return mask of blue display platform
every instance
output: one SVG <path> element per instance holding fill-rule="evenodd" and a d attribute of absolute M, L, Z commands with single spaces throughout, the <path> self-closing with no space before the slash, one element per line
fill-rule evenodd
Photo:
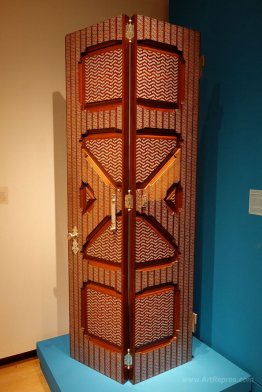
<path fill-rule="evenodd" d="M 193 339 L 193 353 L 194 357 L 192 361 L 169 371 L 138 384 L 133 385 L 129 382 L 123 385 L 116 382 L 71 358 L 69 354 L 69 335 L 65 335 L 58 337 L 42 341 L 37 343 L 37 351 L 41 366 L 44 374 L 52 392 L 87 392 L 91 391 L 100 392 L 159 392 L 163 390 L 166 392 L 216 392 L 224 391 L 237 392 L 251 392 L 251 386 L 250 375 L 223 357 L 205 344 L 194 338 Z"/>

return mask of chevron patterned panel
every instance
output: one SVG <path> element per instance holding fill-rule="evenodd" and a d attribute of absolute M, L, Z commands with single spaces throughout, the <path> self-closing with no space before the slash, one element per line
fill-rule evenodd
<path fill-rule="evenodd" d="M 137 97 L 140 98 L 167 102 L 176 103 L 178 99 L 178 84 L 179 62 L 179 58 L 173 55 L 143 49 L 138 47 L 137 52 Z M 164 68 L 165 72 L 162 72 Z"/>
<path fill-rule="evenodd" d="M 122 49 L 116 49 L 118 50 L 113 50 L 103 53 L 91 56 L 86 56 L 84 65 L 85 79 L 85 99 L 86 103 L 91 103 L 105 101 L 120 98 L 122 97 Z"/>
<path fill-rule="evenodd" d="M 143 137 L 137 137 L 136 142 L 136 182 L 143 182 L 163 161 L 172 151 L 176 146 L 176 138 L 165 139 L 161 138 Z"/>
<path fill-rule="evenodd" d="M 135 344 L 136 348 L 140 347 L 146 344 L 155 342 L 165 338 L 172 337 L 173 333 L 174 305 L 174 292 L 173 288 L 168 288 L 156 293 L 151 293 L 147 295 L 143 294 L 136 297 L 135 310 Z"/>
<path fill-rule="evenodd" d="M 170 257 L 174 257 L 175 253 L 174 248 L 161 238 L 161 233 L 157 234 L 153 229 L 146 221 L 138 219 L 136 222 L 136 262 L 140 263 L 155 260 L 159 260 Z"/>
<path fill-rule="evenodd" d="M 114 181 L 118 182 L 122 181 L 122 137 L 116 138 L 105 138 L 87 139 L 85 143 L 87 148 L 97 160 L 104 170 L 112 177 Z"/>
<path fill-rule="evenodd" d="M 111 261 L 113 262 L 120 263 L 122 258 L 122 224 L 121 219 L 117 219 L 117 230 L 115 234 L 110 229 L 108 225 L 106 229 L 102 228 L 98 236 L 91 244 L 87 246 L 86 255 L 107 261 Z"/>
<path fill-rule="evenodd" d="M 121 346 L 122 340 L 122 335 L 121 330 L 122 326 L 121 317 L 121 312 L 122 308 L 121 303 L 121 299 L 109 294 L 89 288 L 88 287 L 86 291 L 87 299 L 87 332 L 97 337 L 105 340 L 116 345 Z"/>

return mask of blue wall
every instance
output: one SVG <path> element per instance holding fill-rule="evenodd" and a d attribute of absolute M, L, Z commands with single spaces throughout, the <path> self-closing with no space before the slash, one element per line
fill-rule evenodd
<path fill-rule="evenodd" d="M 197 230 L 195 292 L 195 308 L 199 315 L 199 325 L 198 334 L 200 338 L 254 376 L 256 382 L 262 384 L 262 216 L 248 215 L 249 189 L 262 189 L 262 0 L 170 0 L 170 22 L 199 30 L 202 34 L 202 52 L 205 56 L 206 64 L 201 82 L 201 98 L 198 175 Z"/>

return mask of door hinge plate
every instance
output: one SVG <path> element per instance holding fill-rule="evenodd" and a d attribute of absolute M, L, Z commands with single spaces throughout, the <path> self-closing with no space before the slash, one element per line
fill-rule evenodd
<path fill-rule="evenodd" d="M 128 348 L 127 353 L 124 357 L 124 364 L 127 369 L 130 369 L 132 367 L 133 361 L 132 354 L 130 352 L 130 348 L 129 350 Z"/>
<path fill-rule="evenodd" d="M 192 333 L 195 333 L 196 332 L 197 322 L 197 313 L 193 313 L 192 316 Z"/>
<path fill-rule="evenodd" d="M 131 41 L 132 43 L 132 39 L 134 38 L 134 24 L 133 24 L 131 19 L 129 19 L 129 21 L 126 25 L 126 37 L 130 43 Z"/>
<path fill-rule="evenodd" d="M 125 195 L 125 208 L 126 208 L 130 211 L 133 207 L 133 195 L 131 195 L 130 190 L 128 190 L 128 194 Z"/>

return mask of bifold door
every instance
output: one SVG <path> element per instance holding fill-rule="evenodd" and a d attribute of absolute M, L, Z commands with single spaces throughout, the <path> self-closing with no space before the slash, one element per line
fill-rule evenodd
<path fill-rule="evenodd" d="M 76 32 L 66 36 L 67 117 L 68 164 L 69 270 L 70 294 L 70 331 L 71 355 L 77 360 L 122 383 L 129 379 L 134 383 L 139 382 L 190 360 L 191 354 L 193 270 L 195 207 L 196 158 L 199 68 L 199 33 L 143 16 L 120 16 Z"/>

